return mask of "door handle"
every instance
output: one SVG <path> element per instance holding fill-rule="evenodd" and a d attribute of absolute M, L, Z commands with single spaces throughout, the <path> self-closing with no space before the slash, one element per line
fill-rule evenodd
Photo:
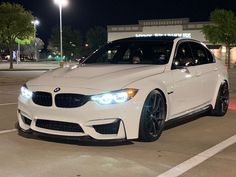
<path fill-rule="evenodd" d="M 199 77 L 203 74 L 200 72 L 196 72 L 195 76 L 198 77 Z"/>
<path fill-rule="evenodd" d="M 190 74 L 190 72 L 188 68 L 186 67 L 185 67 L 181 69 L 181 72 L 185 73 Z"/>

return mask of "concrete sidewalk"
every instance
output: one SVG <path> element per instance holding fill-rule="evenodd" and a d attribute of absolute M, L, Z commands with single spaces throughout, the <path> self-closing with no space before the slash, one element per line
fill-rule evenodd
<path fill-rule="evenodd" d="M 23 62 L 16 64 L 15 62 L 13 66 L 15 68 L 12 70 L 47 70 L 54 69 L 59 67 L 59 62 L 50 62 L 34 63 L 24 63 Z M 1 70 L 4 71 L 9 70 L 9 68 L 10 64 L 8 63 L 0 63 L 0 72 Z"/>

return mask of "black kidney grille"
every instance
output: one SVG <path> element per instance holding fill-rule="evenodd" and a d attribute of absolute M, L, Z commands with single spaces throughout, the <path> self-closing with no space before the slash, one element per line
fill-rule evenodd
<path fill-rule="evenodd" d="M 66 108 L 74 108 L 79 107 L 83 105 L 88 101 L 88 97 L 84 95 L 76 94 L 57 94 L 55 97 L 55 103 L 57 107 Z"/>
<path fill-rule="evenodd" d="M 48 106 L 46 107 L 52 106 L 52 97 L 51 93 L 45 92 L 34 92 L 33 95 L 32 99 L 35 104 L 42 106 Z"/>
<path fill-rule="evenodd" d="M 36 126 L 42 128 L 52 130 L 58 131 L 71 132 L 79 132 L 83 133 L 84 132 L 82 128 L 81 128 L 79 124 L 66 122 L 56 121 L 46 120 L 38 119 L 36 122 Z"/>

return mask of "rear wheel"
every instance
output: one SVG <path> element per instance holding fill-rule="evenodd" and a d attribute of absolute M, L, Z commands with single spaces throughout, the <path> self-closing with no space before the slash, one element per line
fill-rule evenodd
<path fill-rule="evenodd" d="M 155 90 L 148 95 L 148 96 L 145 101 L 141 116 L 139 131 L 139 138 L 141 141 L 150 142 L 157 140 L 160 136 L 163 130 L 165 124 L 166 114 L 166 104 L 165 100 L 163 96 L 159 91 Z"/>
<path fill-rule="evenodd" d="M 227 112 L 229 104 L 229 91 L 227 82 L 224 82 L 220 87 L 217 98 L 216 102 L 215 107 L 213 110 L 212 108 L 211 115 L 216 116 L 224 116 Z"/>

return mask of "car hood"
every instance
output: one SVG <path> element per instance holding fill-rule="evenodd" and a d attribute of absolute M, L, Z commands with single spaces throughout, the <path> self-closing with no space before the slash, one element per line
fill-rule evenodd
<path fill-rule="evenodd" d="M 28 82 L 27 85 L 36 86 L 42 86 L 63 87 L 84 88 L 102 90 L 111 90 L 120 89 L 125 87 L 134 82 L 150 76 L 162 73 L 165 69 L 165 66 L 157 65 L 86 65 L 81 67 L 76 65 L 72 67 L 61 68 L 48 72 L 39 77 Z"/>

